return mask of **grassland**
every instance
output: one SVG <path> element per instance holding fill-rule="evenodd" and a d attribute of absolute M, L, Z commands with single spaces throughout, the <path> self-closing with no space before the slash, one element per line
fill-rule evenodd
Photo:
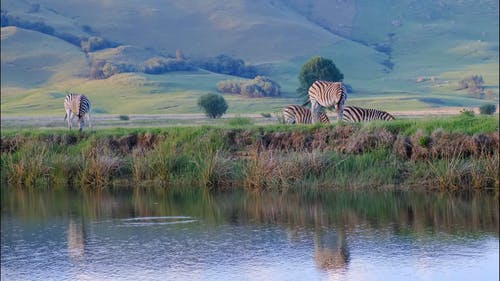
<path fill-rule="evenodd" d="M 428 190 L 499 190 L 499 127 L 498 116 L 475 116 L 469 112 L 453 117 L 402 119 L 391 122 L 375 122 L 364 124 L 337 124 L 319 126 L 256 125 L 248 118 L 229 118 L 218 125 L 102 129 L 80 133 L 57 129 L 38 129 L 32 130 L 2 129 L 2 182 L 8 186 L 31 187 L 66 187 L 100 189 L 120 185 L 145 186 L 197 186 L 215 190 L 242 188 L 264 190 L 294 191 L 305 188 L 324 189 L 371 189 L 386 188 Z"/>
<path fill-rule="evenodd" d="M 319 1 L 261 1 L 257 3 L 241 0 L 229 3 L 198 1 L 187 3 L 169 2 L 168 7 L 155 1 L 145 4 L 129 1 L 94 2 L 90 5 L 73 0 L 64 2 L 48 0 L 39 1 L 40 5 L 10 0 L 2 1 L 2 9 L 26 21 L 43 22 L 60 33 L 80 37 L 95 35 L 118 42 L 129 51 L 120 54 L 114 47 L 85 54 L 80 48 L 56 37 L 35 31 L 12 26 L 2 27 L 1 116 L 60 116 L 64 94 L 69 91 L 81 92 L 91 97 L 97 114 L 195 114 L 200 112 L 196 105 L 196 99 L 203 94 L 216 91 L 218 81 L 237 78 L 199 70 L 191 72 L 174 72 L 158 75 L 149 75 L 141 73 L 122 73 L 103 80 L 88 80 L 89 66 L 93 57 L 116 63 L 139 63 L 152 56 L 172 55 L 180 48 L 186 56 L 194 58 L 212 56 L 225 53 L 266 70 L 266 74 L 282 86 L 283 96 L 275 99 L 251 99 L 239 96 L 226 95 L 230 114 L 248 114 L 271 113 L 288 104 L 302 103 L 295 93 L 301 66 L 315 54 L 332 59 L 344 74 L 345 80 L 355 90 L 349 95 L 348 104 L 377 108 L 388 111 L 423 110 L 441 107 L 476 107 L 486 103 L 499 103 L 498 1 L 399 1 L 382 1 L 375 3 L 366 0 L 337 2 Z M 490 97 L 482 98 L 468 94 L 465 90 L 457 90 L 459 81 L 472 73 L 484 77 L 484 90 L 490 92 Z M 342 16 L 330 17 L 332 10 L 339 11 Z"/>

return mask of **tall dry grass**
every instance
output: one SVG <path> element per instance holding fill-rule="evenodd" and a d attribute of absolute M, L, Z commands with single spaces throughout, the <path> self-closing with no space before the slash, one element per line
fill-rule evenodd
<path fill-rule="evenodd" d="M 121 159 L 118 154 L 109 148 L 109 146 L 94 141 L 90 146 L 82 151 L 79 156 L 77 163 L 77 180 L 81 187 L 86 187 L 100 189 L 110 185 L 111 182 L 115 175 L 113 174 L 117 171 L 121 164 Z"/>
<path fill-rule="evenodd" d="M 51 150 L 48 145 L 44 142 L 26 141 L 18 151 L 12 154 L 2 155 L 2 170 L 5 169 L 5 171 L 8 183 L 16 186 L 29 187 L 37 187 L 42 185 L 45 186 L 49 185 L 52 179 L 52 168 L 48 163 L 49 155 Z"/>

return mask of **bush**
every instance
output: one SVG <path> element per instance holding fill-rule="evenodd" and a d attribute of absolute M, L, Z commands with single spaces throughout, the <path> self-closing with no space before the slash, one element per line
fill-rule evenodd
<path fill-rule="evenodd" d="M 485 104 L 479 107 L 480 113 L 480 114 L 487 115 L 492 115 L 496 110 L 496 105 L 494 104 Z"/>
<path fill-rule="evenodd" d="M 245 126 L 252 125 L 254 124 L 251 118 L 246 117 L 242 117 L 238 116 L 239 117 L 230 118 L 227 123 L 228 125 L 233 126 Z"/>
<path fill-rule="evenodd" d="M 482 86 L 484 82 L 483 77 L 480 75 L 471 75 L 462 79 L 459 83 L 459 90 L 466 89 L 467 89 L 469 94 L 478 95 L 482 94 L 483 92 L 483 86 Z"/>
<path fill-rule="evenodd" d="M 116 64 L 109 62 L 105 60 L 94 60 L 90 66 L 90 70 L 89 77 L 92 79 L 106 79 L 116 74 L 128 72 L 135 72 L 136 68 L 132 65 L 122 64 Z"/>
<path fill-rule="evenodd" d="M 209 93 L 202 96 L 198 99 L 198 106 L 205 111 L 205 114 L 210 118 L 220 118 L 227 110 L 228 106 L 225 100 L 221 95 L 210 93 Z"/>
<path fill-rule="evenodd" d="M 174 58 L 153 57 L 145 62 L 142 67 L 142 72 L 149 74 L 159 74 L 167 72 L 176 71 L 186 71 L 196 69 L 192 64 L 185 60 L 177 58 L 173 59 Z"/>
<path fill-rule="evenodd" d="M 85 52 L 91 52 L 102 49 L 116 47 L 118 44 L 111 42 L 106 40 L 101 37 L 95 36 L 90 36 L 89 38 L 85 40 L 85 39 L 81 41 L 81 49 Z"/>
<path fill-rule="evenodd" d="M 110 77 L 115 74 L 121 73 L 120 69 L 117 65 L 107 62 L 104 60 L 95 60 L 97 61 L 93 61 L 90 67 L 90 73 L 89 75 L 91 79 L 106 79 Z"/>
<path fill-rule="evenodd" d="M 254 78 L 257 74 L 257 69 L 253 66 L 245 64 L 244 60 L 238 59 L 234 59 L 227 55 L 222 54 L 215 57 L 213 57 L 203 60 L 201 60 L 196 63 L 199 67 L 213 72 L 243 77 L 246 78 Z"/>
<path fill-rule="evenodd" d="M 217 88 L 219 92 L 223 93 L 238 94 L 244 95 L 248 97 L 266 97 L 279 96 L 281 93 L 279 84 L 275 82 L 267 77 L 263 76 L 258 76 L 251 80 L 228 80 L 222 81 L 217 84 Z"/>
<path fill-rule="evenodd" d="M 460 111 L 460 116 L 464 118 L 470 118 L 475 116 L 473 115 L 475 115 L 473 110 L 467 109 L 465 108 Z"/>

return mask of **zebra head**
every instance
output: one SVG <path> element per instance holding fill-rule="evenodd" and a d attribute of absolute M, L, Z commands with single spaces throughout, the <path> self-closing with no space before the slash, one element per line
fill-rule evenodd
<path fill-rule="evenodd" d="M 86 122 L 85 123 L 85 118 L 81 117 L 78 119 L 79 131 L 82 132 L 82 131 L 85 126 Z"/>

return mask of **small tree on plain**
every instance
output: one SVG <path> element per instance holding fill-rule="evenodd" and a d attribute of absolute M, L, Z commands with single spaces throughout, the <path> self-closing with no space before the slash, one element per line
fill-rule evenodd
<path fill-rule="evenodd" d="M 494 104 L 483 104 L 483 105 L 479 107 L 480 113 L 480 114 L 487 115 L 492 115 L 496 110 L 496 105 Z"/>
<path fill-rule="evenodd" d="M 202 109 L 203 109 L 206 115 L 210 118 L 219 118 L 224 114 L 226 113 L 228 106 L 225 100 L 221 95 L 210 93 L 203 95 L 198 99 L 198 106 Z"/>

